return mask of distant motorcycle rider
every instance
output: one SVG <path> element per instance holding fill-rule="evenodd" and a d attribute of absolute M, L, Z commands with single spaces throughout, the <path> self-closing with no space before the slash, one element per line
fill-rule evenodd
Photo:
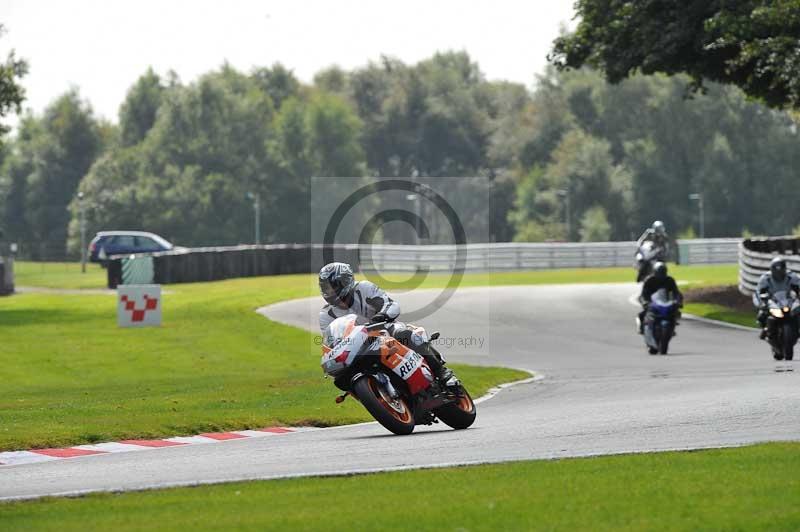
<path fill-rule="evenodd" d="M 683 304 L 683 296 L 678 287 L 673 277 L 669 276 L 667 265 L 663 262 L 659 261 L 654 264 L 653 273 L 644 281 L 641 292 L 638 300 L 644 309 L 639 313 L 637 321 L 639 334 L 643 334 L 644 319 L 649 307 L 653 294 L 662 289 L 666 290 L 668 298 L 672 299 L 678 303 L 681 308 Z"/>
<path fill-rule="evenodd" d="M 669 255 L 670 249 L 669 240 L 664 223 L 660 219 L 653 222 L 652 226 L 644 231 L 637 241 L 637 248 L 640 248 L 647 241 L 651 241 L 655 249 L 658 250 L 655 259 L 661 261 L 666 261 Z"/>
<path fill-rule="evenodd" d="M 753 296 L 753 301 L 758 309 L 757 320 L 761 327 L 760 339 L 766 339 L 768 335 L 774 332 L 770 330 L 771 320 L 769 320 L 768 305 L 768 301 L 775 293 L 783 291 L 786 292 L 793 290 L 800 298 L 800 277 L 787 269 L 786 261 L 783 257 L 777 256 L 772 259 L 770 263 L 770 271 L 763 274 L 760 278 L 755 292 Z"/>
<path fill-rule="evenodd" d="M 319 326 L 323 333 L 336 318 L 355 313 L 359 324 L 386 322 L 386 331 L 403 344 L 423 356 L 439 381 L 444 384 L 454 377 L 453 372 L 445 366 L 444 360 L 433 350 L 428 342 L 422 342 L 419 336 L 414 333 L 414 329 L 403 323 L 395 321 L 400 315 L 400 305 L 375 284 L 369 281 L 355 281 L 352 267 L 346 263 L 334 262 L 326 265 L 319 271 L 319 285 L 321 293 L 327 304 L 321 309 L 319 316 Z"/>

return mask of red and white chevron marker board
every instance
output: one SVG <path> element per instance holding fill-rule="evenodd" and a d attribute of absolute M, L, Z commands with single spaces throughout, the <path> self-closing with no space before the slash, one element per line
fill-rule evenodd
<path fill-rule="evenodd" d="M 133 327 L 160 326 L 162 321 L 162 297 L 160 285 L 118 285 L 117 289 L 118 299 L 118 326 L 123 327 Z"/>

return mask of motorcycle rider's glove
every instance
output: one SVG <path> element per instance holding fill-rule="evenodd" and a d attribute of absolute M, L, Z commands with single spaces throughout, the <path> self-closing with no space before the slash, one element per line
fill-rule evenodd
<path fill-rule="evenodd" d="M 371 319 L 371 323 L 378 323 L 389 322 L 393 321 L 392 319 L 388 317 L 385 313 L 381 313 L 379 312 L 374 315 Z"/>

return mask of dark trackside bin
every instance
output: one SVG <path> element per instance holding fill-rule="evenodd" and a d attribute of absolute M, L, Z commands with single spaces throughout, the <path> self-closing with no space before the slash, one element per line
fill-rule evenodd
<path fill-rule="evenodd" d="M 120 284 L 122 284 L 122 259 L 115 259 L 113 260 L 109 260 L 107 264 L 107 285 L 109 289 L 115 289 Z"/>
<path fill-rule="evenodd" d="M 0 296 L 13 294 L 14 292 L 13 259 L 9 258 L 0 257 Z"/>

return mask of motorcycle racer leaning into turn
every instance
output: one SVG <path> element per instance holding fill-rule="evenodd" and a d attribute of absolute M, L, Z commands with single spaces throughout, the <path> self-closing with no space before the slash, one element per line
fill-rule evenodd
<path fill-rule="evenodd" d="M 638 302 L 642 305 L 643 309 L 639 314 L 637 319 L 638 333 L 643 334 L 644 319 L 648 309 L 652 297 L 658 290 L 665 289 L 668 297 L 673 299 L 678 302 L 679 307 L 683 307 L 683 296 L 678 287 L 673 277 L 668 275 L 668 269 L 666 263 L 660 261 L 655 263 L 652 274 L 644 281 Z"/>
<path fill-rule="evenodd" d="M 445 366 L 445 362 L 435 350 L 416 333 L 416 328 L 396 321 L 400 313 L 400 305 L 375 284 L 369 281 L 355 281 L 352 267 L 346 263 L 334 262 L 326 265 L 319 271 L 319 285 L 322 296 L 327 303 L 321 310 L 319 316 L 319 325 L 324 338 L 326 329 L 337 318 L 350 314 L 356 314 L 358 324 L 386 322 L 386 329 L 389 334 L 406 346 L 423 356 L 439 382 L 444 385 L 452 385 L 458 383 L 452 371 Z"/>
<path fill-rule="evenodd" d="M 800 277 L 792 271 L 787 270 L 786 260 L 779 256 L 775 256 L 770 263 L 770 270 L 762 275 L 759 280 L 756 290 L 753 295 L 753 302 L 758 309 L 757 320 L 761 327 L 760 337 L 762 340 L 768 337 L 770 321 L 767 306 L 770 297 L 776 293 L 781 291 L 785 292 L 794 291 L 798 298 L 800 295 Z"/>
<path fill-rule="evenodd" d="M 637 241 L 637 248 L 639 248 L 647 241 L 651 241 L 653 245 L 658 251 L 656 255 L 656 260 L 666 261 L 670 251 L 670 245 L 669 240 L 664 223 L 660 219 L 653 222 L 652 226 L 644 231 Z"/>

